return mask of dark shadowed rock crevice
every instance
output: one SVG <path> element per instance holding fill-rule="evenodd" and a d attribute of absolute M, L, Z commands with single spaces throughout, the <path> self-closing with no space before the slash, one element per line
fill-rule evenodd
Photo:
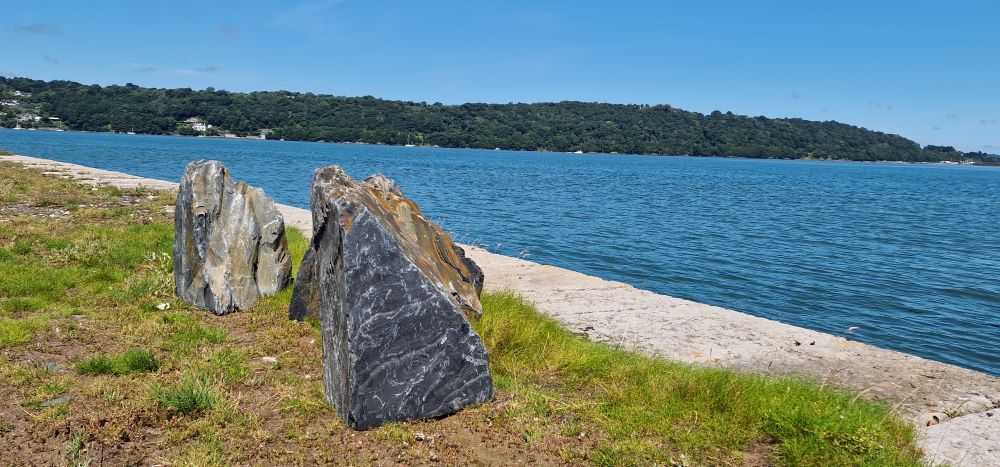
<path fill-rule="evenodd" d="M 273 201 L 261 190 L 241 182 L 234 183 L 225 167 L 217 161 L 197 161 L 188 164 L 179 186 L 175 211 L 174 274 L 177 295 L 187 303 L 221 314 L 252 308 L 262 296 L 274 294 L 288 286 L 291 280 L 291 260 L 285 235 L 284 222 Z"/>
<path fill-rule="evenodd" d="M 354 181 L 338 167 L 327 167 L 315 172 L 312 188 L 313 240 L 299 271 L 290 311 L 292 319 L 317 318 L 322 322 L 325 390 L 327 399 L 352 428 L 366 429 L 392 421 L 438 417 L 493 398 L 493 388 L 485 347 L 469 321 L 483 312 L 479 299 L 483 279 L 482 272 L 440 228 L 424 218 L 415 203 L 405 197 L 394 182 L 378 175 L 363 182 Z"/>

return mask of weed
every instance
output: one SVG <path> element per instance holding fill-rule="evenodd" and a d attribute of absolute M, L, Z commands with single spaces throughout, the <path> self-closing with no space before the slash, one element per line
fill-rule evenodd
<path fill-rule="evenodd" d="M 534 444 L 538 442 L 541 438 L 542 434 L 541 430 L 537 427 L 533 426 L 526 426 L 522 434 L 523 439 L 529 444 Z"/>
<path fill-rule="evenodd" d="M 86 432 L 82 431 L 77 431 L 72 434 L 64 449 L 65 456 L 70 465 L 78 466 L 83 465 L 89 465 L 89 462 L 80 460 L 82 452 L 86 444 L 87 438 Z"/>
<path fill-rule="evenodd" d="M 33 206 L 38 207 L 60 206 L 59 202 L 53 199 L 49 198 L 41 198 L 33 203 Z"/>
<path fill-rule="evenodd" d="M 399 443 L 414 441 L 414 433 L 403 424 L 393 422 L 395 423 L 388 423 L 378 428 L 374 432 L 375 439 L 382 441 L 391 441 Z"/>

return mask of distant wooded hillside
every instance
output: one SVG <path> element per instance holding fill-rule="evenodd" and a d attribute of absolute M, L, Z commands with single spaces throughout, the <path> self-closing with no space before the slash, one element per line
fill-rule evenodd
<path fill-rule="evenodd" d="M 963 153 L 946 146 L 924 146 L 906 138 L 832 121 L 821 122 L 790 118 L 750 117 L 715 111 L 707 115 L 662 105 L 628 105 L 574 102 L 519 104 L 477 104 L 447 105 L 385 100 L 372 97 L 345 97 L 281 91 L 240 93 L 211 89 L 148 89 L 131 84 L 101 87 L 66 81 L 47 81 L 0 77 L 0 99 L 7 103 L 0 109 L 0 126 L 56 124 L 67 129 L 158 134 L 259 135 L 263 131 L 271 139 L 398 144 L 417 144 L 472 148 L 741 157 L 913 161 L 999 160 L 985 153 Z"/>

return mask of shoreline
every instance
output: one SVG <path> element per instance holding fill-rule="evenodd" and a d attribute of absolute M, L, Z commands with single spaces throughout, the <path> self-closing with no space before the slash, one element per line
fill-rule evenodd
<path fill-rule="evenodd" d="M 968 463 L 967 449 L 984 450 L 992 445 L 994 450 L 984 455 L 1000 457 L 1000 413 L 989 416 L 1000 404 L 1000 378 L 990 375 L 746 314 L 638 289 L 627 284 L 601 279 L 565 269 L 492 253 L 480 248 L 463 245 L 469 256 L 485 271 L 487 289 L 510 289 L 534 303 L 539 310 L 561 322 L 569 330 L 595 340 L 608 342 L 624 348 L 695 365 L 726 368 L 772 376 L 789 375 L 802 376 L 854 391 L 892 405 L 904 417 L 921 427 L 928 460 Z M 68 177 L 88 184 L 176 191 L 176 183 L 72 164 L 23 156 L 0 156 L 0 160 L 37 168 L 50 175 Z M 305 209 L 278 204 L 287 225 L 301 229 L 306 236 L 311 236 L 311 213 Z M 987 457 L 982 465 L 989 465 L 995 457 Z M 927 427 L 934 420 L 941 422 Z"/>
<path fill-rule="evenodd" d="M 972 162 L 972 163 L 948 161 L 928 162 L 884 160 L 874 160 L 828 159 L 807 157 L 791 158 L 758 157 L 711 155 L 671 154 L 639 154 L 608 152 L 577 152 L 497 148 L 501 151 L 508 152 L 523 152 L 547 154 L 591 155 L 612 156 L 647 157 L 681 157 L 688 158 L 756 160 L 771 161 L 816 162 L 873 164 L 931 165 L 938 166 L 981 167 L 1000 167 L 1000 162 L 996 163 Z M 402 148 L 409 147 L 420 149 L 447 149 L 489 151 L 494 151 L 498 149 L 423 145 L 408 146 L 397 144 L 356 142 L 348 141 L 318 141 L 274 139 L 262 139 L 257 137 L 241 136 L 232 137 L 201 135 L 163 134 L 151 134 L 141 133 L 131 134 L 116 132 L 105 132 L 82 130 L 64 130 L 60 132 L 136 136 L 175 137 L 217 140 L 237 140 L 266 141 L 292 143 L 337 144 L 350 145 L 385 146 Z M 53 128 L 39 128 L 34 131 L 57 131 Z M 14 128 L 0 127 L 0 129 L 14 131 Z M 20 130 L 29 130 L 24 127 Z"/>

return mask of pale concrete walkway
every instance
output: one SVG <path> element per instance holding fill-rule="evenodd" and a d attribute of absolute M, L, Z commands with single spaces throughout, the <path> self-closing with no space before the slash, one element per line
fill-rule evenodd
<path fill-rule="evenodd" d="M 685 362 L 731 368 L 765 374 L 795 374 L 858 391 L 870 397 L 888 401 L 922 428 L 922 445 L 930 461 L 967 465 L 1000 466 L 1000 378 L 953 366 L 742 313 L 636 289 L 624 283 L 605 280 L 560 268 L 495 254 L 482 249 L 465 246 L 467 252 L 485 271 L 487 288 L 513 290 L 534 303 L 541 311 L 559 320 L 571 330 L 595 339 Z M 126 188 L 143 187 L 161 190 L 176 190 L 176 183 L 25 156 L 0 156 L 0 160 L 15 162 L 94 184 L 105 184 Z M 279 204 L 287 224 L 311 235 L 311 216 L 308 210 Z M 936 426 L 924 427 L 934 416 L 942 422 Z"/>

